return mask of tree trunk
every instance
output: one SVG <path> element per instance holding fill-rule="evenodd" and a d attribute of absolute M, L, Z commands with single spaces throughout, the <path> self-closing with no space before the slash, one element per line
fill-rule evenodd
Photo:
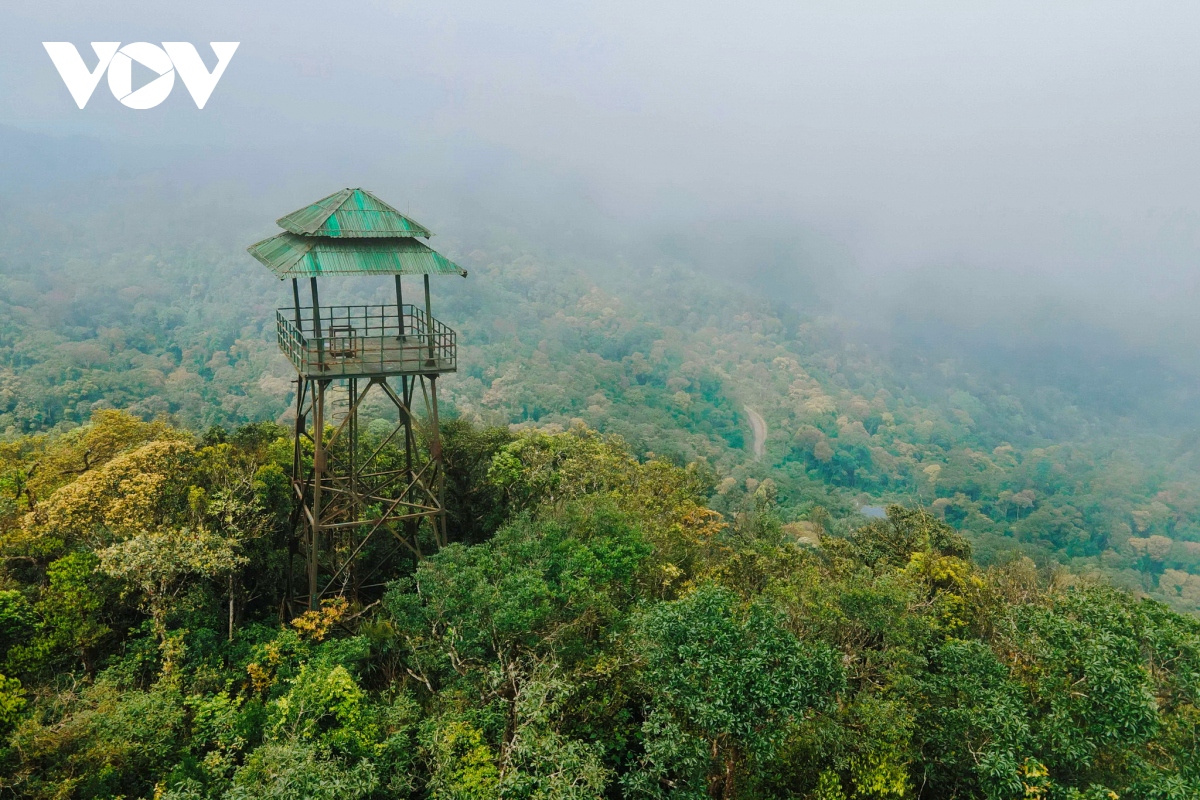
<path fill-rule="evenodd" d="M 234 577 L 232 572 L 229 577 L 228 596 L 228 641 L 232 643 L 234 634 L 235 612 L 235 604 Z"/>

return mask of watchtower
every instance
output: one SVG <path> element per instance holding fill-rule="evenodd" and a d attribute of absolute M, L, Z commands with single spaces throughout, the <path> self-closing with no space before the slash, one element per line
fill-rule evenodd
<path fill-rule="evenodd" d="M 291 278 L 293 306 L 276 311 L 278 345 L 297 371 L 292 481 L 294 507 L 292 551 L 305 557 L 307 594 L 296 595 L 289 576 L 289 604 L 315 609 L 323 596 L 358 594 L 381 567 L 405 548 L 419 559 L 423 543 L 437 547 L 445 544 L 444 473 L 438 426 L 437 377 L 456 370 L 456 333 L 431 315 L 430 275 L 468 273 L 417 239 L 433 236 L 430 231 L 362 188 L 347 188 L 277 220 L 284 232 L 251 246 L 248 251 L 282 280 Z M 395 305 L 321 306 L 318 278 L 352 276 L 394 276 Z M 360 437 L 359 412 L 366 400 L 378 405 L 380 396 L 396 416 L 383 432 L 373 421 L 368 443 Z M 424 307 L 404 303 L 402 275 L 423 277 Z M 308 278 L 310 305 L 301 306 L 300 279 Z M 414 415 L 412 404 L 419 397 L 425 409 L 423 422 Z"/>

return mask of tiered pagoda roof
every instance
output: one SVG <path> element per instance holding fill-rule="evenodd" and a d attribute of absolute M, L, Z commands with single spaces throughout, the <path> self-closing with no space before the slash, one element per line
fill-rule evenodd
<path fill-rule="evenodd" d="M 427 229 L 362 188 L 346 188 L 281 218 L 277 222 L 285 231 L 253 245 L 247 250 L 281 279 L 333 275 L 359 275 L 468 274 L 465 270 L 419 241 L 418 237 L 427 239 L 434 235 Z"/>

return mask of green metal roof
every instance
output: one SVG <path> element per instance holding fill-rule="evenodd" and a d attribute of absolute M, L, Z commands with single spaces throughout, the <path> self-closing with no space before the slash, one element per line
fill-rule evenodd
<path fill-rule="evenodd" d="M 284 229 L 295 234 L 339 238 L 416 237 L 428 238 L 433 235 L 428 229 L 402 214 L 366 190 L 359 188 L 346 188 L 281 218 L 276 222 Z"/>
<path fill-rule="evenodd" d="M 282 233 L 248 247 L 248 252 L 274 272 L 280 279 L 334 275 L 457 274 L 466 277 L 467 271 L 413 238 L 381 238 L 346 240 L 320 236 L 302 236 L 291 233 Z"/>

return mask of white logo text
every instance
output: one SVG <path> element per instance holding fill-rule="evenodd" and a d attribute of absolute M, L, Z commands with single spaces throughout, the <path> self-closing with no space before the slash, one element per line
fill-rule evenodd
<path fill-rule="evenodd" d="M 106 71 L 110 90 L 116 99 L 128 108 L 149 109 L 161 104 L 171 92 L 177 72 L 199 109 L 203 109 L 239 45 L 239 42 L 211 42 L 210 46 L 217 59 L 216 67 L 209 73 L 195 47 L 189 42 L 164 42 L 159 46 L 145 42 L 134 42 L 123 46 L 118 42 L 91 42 L 97 61 L 95 68 L 90 70 L 74 45 L 68 42 L 42 42 L 78 108 L 83 109 Z M 132 85 L 132 68 L 134 61 L 158 75 L 134 91 Z"/>

